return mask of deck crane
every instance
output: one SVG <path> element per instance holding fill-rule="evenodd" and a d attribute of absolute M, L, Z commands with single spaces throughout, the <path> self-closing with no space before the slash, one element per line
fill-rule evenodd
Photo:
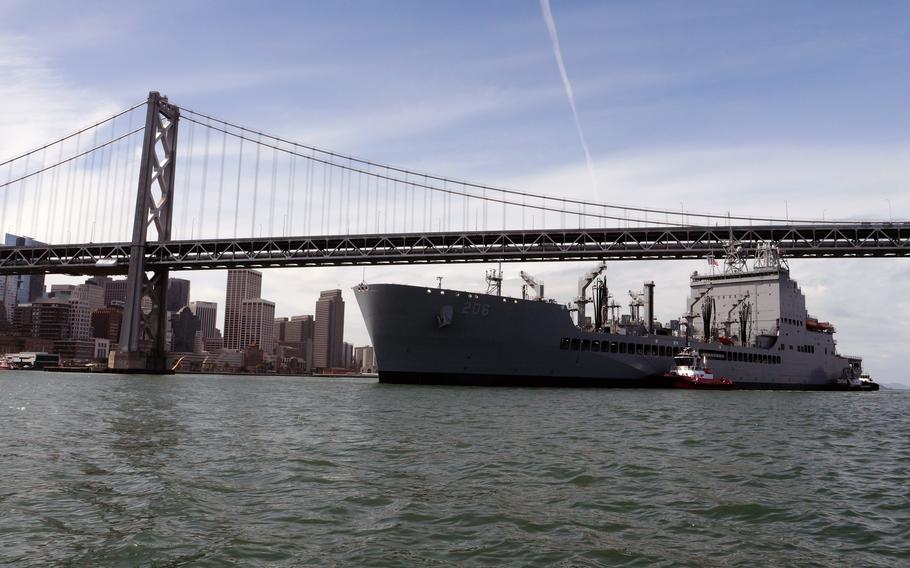
<path fill-rule="evenodd" d="M 544 301 L 544 286 L 543 282 L 536 279 L 531 275 L 525 271 L 521 271 L 520 276 L 526 284 L 523 287 L 523 298 L 527 300 L 527 290 L 531 289 L 536 297 L 534 299 L 538 301 Z"/>
<path fill-rule="evenodd" d="M 577 308 L 577 322 L 579 327 L 585 327 L 586 305 L 593 301 L 586 297 L 586 291 L 593 281 L 605 271 L 607 267 L 606 262 L 602 261 L 599 265 L 586 273 L 578 280 L 578 295 L 575 300 Z"/>

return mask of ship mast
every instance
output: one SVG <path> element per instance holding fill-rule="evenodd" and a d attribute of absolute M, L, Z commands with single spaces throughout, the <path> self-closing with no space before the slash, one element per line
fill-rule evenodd
<path fill-rule="evenodd" d="M 501 296 L 503 276 L 500 264 L 498 269 L 491 269 L 487 271 L 485 277 L 487 284 L 487 289 L 486 293 L 489 295 Z"/>

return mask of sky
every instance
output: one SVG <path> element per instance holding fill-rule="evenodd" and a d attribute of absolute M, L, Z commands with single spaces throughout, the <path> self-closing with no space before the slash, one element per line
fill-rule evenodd
<path fill-rule="evenodd" d="M 550 7 L 577 113 L 577 126 L 540 4 L 537 0 L 480 2 L 85 2 L 0 1 L 0 158 L 30 149 L 144 99 L 150 90 L 159 90 L 176 103 L 296 140 L 394 165 L 528 191 L 643 206 L 713 212 L 796 217 L 902 219 L 910 218 L 910 116 L 905 107 L 910 84 L 910 4 L 901 1 L 841 2 L 692 1 L 590 2 L 552 0 Z M 838 326 L 839 350 L 864 356 L 866 368 L 880 381 L 910 383 L 904 374 L 910 304 L 903 292 L 910 270 L 906 260 L 791 260 L 792 276 L 801 284 L 811 313 Z M 262 296 L 276 302 L 279 317 L 312 312 L 320 289 L 350 288 L 362 280 L 434 284 L 440 274 L 446 287 L 482 290 L 485 265 L 464 266 L 273 269 L 264 272 Z M 607 274 L 617 295 L 655 279 L 658 319 L 677 318 L 684 309 L 690 272 L 708 268 L 704 261 L 611 262 Z M 519 270 L 527 270 L 545 280 L 549 296 L 571 301 L 578 277 L 591 263 L 505 265 L 504 293 L 519 295 Z M 177 273 L 192 280 L 192 299 L 224 302 L 225 272 Z M 360 346 L 369 342 L 357 305 L 347 293 L 346 340 Z M 591 156 L 588 164 L 579 129 Z"/>

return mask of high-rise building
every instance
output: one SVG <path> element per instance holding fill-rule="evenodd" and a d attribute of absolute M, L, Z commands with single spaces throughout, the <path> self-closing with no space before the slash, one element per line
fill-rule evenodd
<path fill-rule="evenodd" d="M 259 298 L 254 298 L 241 301 L 241 320 L 240 343 L 242 350 L 254 344 L 264 353 L 271 354 L 274 348 L 273 336 L 275 304 L 270 301 Z"/>
<path fill-rule="evenodd" d="M 14 307 L 20 304 L 28 303 L 41 298 L 44 294 L 45 274 L 32 274 L 30 275 L 16 275 L 0 276 L 0 299 L 8 318 L 12 313 Z M 4 241 L 4 246 L 39 246 L 45 244 L 30 238 L 6 233 Z"/>
<path fill-rule="evenodd" d="M 169 278 L 168 283 L 166 301 L 166 310 L 172 312 L 178 312 L 180 309 L 189 305 L 190 291 L 190 281 L 185 279 L 175 278 Z"/>
<path fill-rule="evenodd" d="M 344 303 L 340 289 L 321 291 L 320 297 L 316 304 L 313 351 L 313 367 L 318 368 L 342 367 L 343 356 Z"/>
<path fill-rule="evenodd" d="M 354 368 L 354 347 L 351 343 L 343 342 L 342 349 L 342 364 L 341 366 L 347 369 L 350 369 Z"/>
<path fill-rule="evenodd" d="M 46 299 L 48 300 L 37 300 L 32 303 L 31 316 L 31 336 L 55 341 L 70 338 L 72 303 L 68 300 Z"/>
<path fill-rule="evenodd" d="M 105 285 L 105 297 L 104 301 L 106 306 L 110 306 L 115 305 L 124 306 L 126 301 L 127 287 L 127 279 L 119 279 L 117 280 L 112 280 Z"/>
<path fill-rule="evenodd" d="M 259 271 L 247 269 L 228 269 L 226 290 L 225 309 L 224 338 L 224 349 L 238 350 L 245 346 L 241 344 L 241 305 L 244 300 L 260 298 L 262 275 Z M 272 322 L 270 318 L 269 323 L 271 328 Z"/>
<path fill-rule="evenodd" d="M 355 369 L 361 373 L 376 373 L 375 351 L 372 345 L 354 348 L 354 363 Z"/>
<path fill-rule="evenodd" d="M 287 356 L 293 356 L 306 362 L 302 370 L 309 371 L 313 369 L 313 344 L 314 320 L 312 315 L 298 315 L 290 318 L 276 318 L 274 327 L 275 331 L 274 342 L 279 346 L 294 350 L 290 352 L 286 349 L 282 351 Z"/>
<path fill-rule="evenodd" d="M 276 344 L 281 344 L 285 342 L 286 332 L 289 321 L 288 317 L 279 317 L 274 319 L 273 335 L 273 339 Z"/>
<path fill-rule="evenodd" d="M 172 351 L 182 353 L 192 353 L 197 352 L 196 335 L 200 328 L 200 319 L 187 307 L 183 307 L 174 315 L 171 321 L 173 333 L 172 340 Z"/>
<path fill-rule="evenodd" d="M 190 302 L 189 307 L 193 314 L 199 318 L 200 322 L 200 331 L 203 338 L 208 338 L 215 337 L 217 313 L 217 303 L 204 301 Z"/>
<path fill-rule="evenodd" d="M 79 340 L 86 340 L 92 337 L 91 313 L 104 307 L 104 288 L 90 281 L 83 284 L 73 286 L 66 290 L 60 289 L 59 296 L 61 300 L 67 291 L 69 295 L 69 301 L 72 307 L 70 314 L 71 320 L 69 338 Z M 52 290 L 58 287 L 53 285 Z"/>
<path fill-rule="evenodd" d="M 123 307 L 106 307 L 93 311 L 91 315 L 92 338 L 104 338 L 115 344 L 119 343 L 123 312 Z"/>

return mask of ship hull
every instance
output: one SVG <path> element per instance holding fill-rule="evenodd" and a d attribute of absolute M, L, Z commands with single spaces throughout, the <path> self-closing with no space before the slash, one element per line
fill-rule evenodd
<path fill-rule="evenodd" d="M 456 291 L 394 284 L 381 284 L 355 287 L 355 294 L 375 349 L 380 383 L 493 386 L 650 388 L 662 386 L 660 377 L 673 366 L 673 352 L 685 346 L 685 338 L 662 335 L 633 336 L 583 331 L 574 326 L 568 311 L 559 304 Z M 835 382 L 849 364 L 843 357 L 716 344 L 693 342 L 693 346 L 706 355 L 714 372 L 731 379 L 737 389 L 780 389 L 827 390 L 836 388 Z"/>

